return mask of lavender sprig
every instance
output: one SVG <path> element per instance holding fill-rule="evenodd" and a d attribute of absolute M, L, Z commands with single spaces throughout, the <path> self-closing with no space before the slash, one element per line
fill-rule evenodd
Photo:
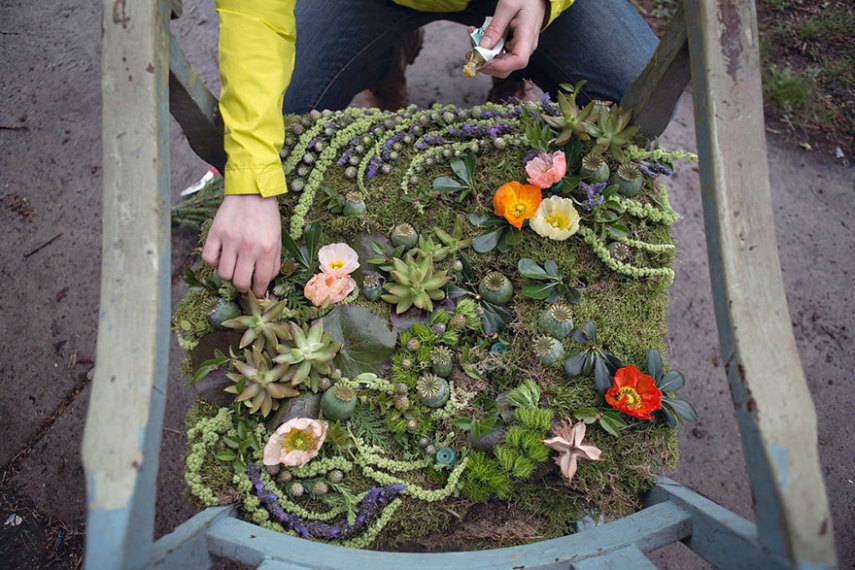
<path fill-rule="evenodd" d="M 311 521 L 307 523 L 299 516 L 285 512 L 277 501 L 278 496 L 265 488 L 260 478 L 260 469 L 258 465 L 250 465 L 247 472 L 254 489 L 259 500 L 268 512 L 273 516 L 286 528 L 294 531 L 302 537 L 307 539 L 311 537 L 329 539 L 343 538 L 354 533 L 366 524 L 373 516 L 378 506 L 389 502 L 400 492 L 404 489 L 404 485 L 400 483 L 392 483 L 382 487 L 372 486 L 359 504 L 358 512 L 352 525 L 348 523 L 347 516 L 331 524 L 320 521 Z"/>

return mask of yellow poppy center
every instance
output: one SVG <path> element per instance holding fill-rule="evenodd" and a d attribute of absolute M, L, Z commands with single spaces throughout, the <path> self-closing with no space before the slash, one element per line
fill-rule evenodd
<path fill-rule="evenodd" d="M 328 266 L 335 270 L 342 268 L 345 264 L 341 261 L 334 261 L 328 264 L 330 265 Z"/>
<path fill-rule="evenodd" d="M 284 435 L 281 441 L 282 448 L 287 452 L 296 451 L 307 451 L 315 449 L 315 437 L 309 432 L 304 430 L 294 429 Z"/>
<path fill-rule="evenodd" d="M 642 399 L 636 390 L 631 387 L 625 386 L 620 388 L 618 396 L 618 401 L 624 406 L 633 409 L 639 408 L 642 404 Z"/>
<path fill-rule="evenodd" d="M 559 229 L 565 229 L 568 225 L 568 220 L 563 216 L 559 214 L 553 214 L 545 219 L 545 222 L 554 228 Z"/>
<path fill-rule="evenodd" d="M 525 214 L 527 209 L 525 204 L 521 202 L 516 202 L 513 209 L 513 217 L 520 217 Z"/>

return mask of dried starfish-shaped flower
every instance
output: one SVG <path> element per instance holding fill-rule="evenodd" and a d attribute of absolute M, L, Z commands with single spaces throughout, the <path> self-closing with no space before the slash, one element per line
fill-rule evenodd
<path fill-rule="evenodd" d="M 569 421 L 563 421 L 559 427 L 554 428 L 555 437 L 545 440 L 540 440 L 547 446 L 559 452 L 559 456 L 553 460 L 559 465 L 562 474 L 567 478 L 567 483 L 569 487 L 577 469 L 578 461 L 585 460 L 590 460 L 594 461 L 601 460 L 602 451 L 595 445 L 588 441 L 584 441 L 586 430 L 586 425 L 582 420 L 574 425 Z"/>

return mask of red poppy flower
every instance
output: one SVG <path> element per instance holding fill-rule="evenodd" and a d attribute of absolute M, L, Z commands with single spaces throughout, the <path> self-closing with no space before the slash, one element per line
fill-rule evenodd
<path fill-rule="evenodd" d="M 541 202 L 541 189 L 533 185 L 524 185 L 515 180 L 501 186 L 496 192 L 493 199 L 494 213 L 498 216 L 503 217 L 513 226 L 520 230 L 524 220 L 530 218 L 536 213 Z"/>
<path fill-rule="evenodd" d="M 656 386 L 653 378 L 642 373 L 632 364 L 616 371 L 613 386 L 605 393 L 605 400 L 612 407 L 631 416 L 641 419 L 652 420 L 651 412 L 661 408 L 662 393 Z"/>

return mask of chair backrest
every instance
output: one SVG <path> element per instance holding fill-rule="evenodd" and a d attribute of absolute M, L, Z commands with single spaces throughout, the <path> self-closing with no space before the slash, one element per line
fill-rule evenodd
<path fill-rule="evenodd" d="M 88 568 L 208 567 L 214 556 L 225 556 L 268 569 L 299 566 L 453 568 L 522 566 L 592 568 L 645 564 L 640 553 L 680 539 L 716 565 L 738 568 L 819 568 L 835 566 L 833 535 L 816 449 L 816 420 L 791 331 L 775 241 L 763 129 L 755 3 L 733 0 L 687 0 L 647 69 L 624 99 L 650 136 L 662 132 L 691 66 L 707 238 L 719 333 L 756 502 L 756 526 L 668 480 L 660 480 L 648 498 L 649 507 L 639 513 L 580 534 L 533 545 L 475 553 L 405 554 L 354 551 L 293 539 L 235 519 L 233 508 L 207 509 L 155 544 L 153 540 L 155 484 L 166 387 L 170 310 L 170 255 L 168 117 L 172 87 L 172 110 L 200 156 L 220 167 L 224 161 L 215 99 L 203 88 L 167 30 L 171 13 L 180 14 L 180 0 L 142 0 L 127 3 L 104 0 L 102 66 L 104 184 L 102 287 L 95 375 L 83 446 L 89 505 L 86 561 Z"/>

